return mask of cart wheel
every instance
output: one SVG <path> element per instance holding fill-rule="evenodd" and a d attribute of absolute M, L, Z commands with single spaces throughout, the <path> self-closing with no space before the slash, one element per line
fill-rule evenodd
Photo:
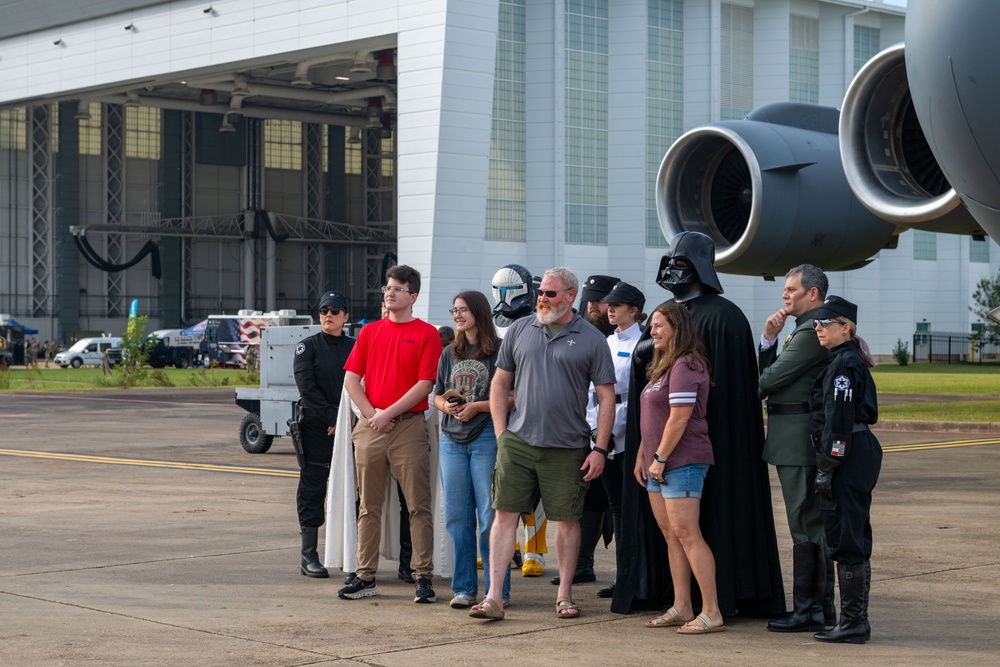
<path fill-rule="evenodd" d="M 241 445 L 247 453 L 258 454 L 267 452 L 271 446 L 274 436 L 270 435 L 265 435 L 259 415 L 255 413 L 248 413 L 243 419 L 240 425 L 239 436 Z"/>

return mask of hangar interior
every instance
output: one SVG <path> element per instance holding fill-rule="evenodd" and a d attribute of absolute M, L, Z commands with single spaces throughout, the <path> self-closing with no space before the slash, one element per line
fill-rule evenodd
<path fill-rule="evenodd" d="M 50 323 L 52 336 L 61 339 L 76 331 L 117 331 L 133 298 L 139 299 L 139 312 L 150 316 L 149 328 L 185 326 L 214 313 L 235 313 L 238 309 L 314 311 L 321 291 L 333 285 L 348 294 L 354 319 L 377 317 L 383 274 L 396 255 L 396 60 L 393 36 L 319 51 L 312 50 L 182 78 L 163 77 L 35 101 L 29 106 L 0 108 L 0 261 L 0 312 Z"/>

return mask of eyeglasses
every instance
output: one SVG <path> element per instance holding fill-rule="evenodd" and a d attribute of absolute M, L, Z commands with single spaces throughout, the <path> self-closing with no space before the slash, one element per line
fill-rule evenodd
<path fill-rule="evenodd" d="M 318 310 L 320 315 L 331 315 L 336 316 L 341 314 L 342 310 L 343 309 L 337 308 L 326 307 L 322 307 Z"/>
<path fill-rule="evenodd" d="M 470 309 L 466 307 L 456 307 L 458 308 L 453 308 L 448 311 L 452 316 L 460 315 L 464 315 L 470 312 Z"/>
<path fill-rule="evenodd" d="M 415 293 L 403 287 L 397 286 L 382 286 L 381 290 L 383 294 L 387 294 L 391 292 L 396 294 L 400 294 L 405 293 L 412 294 Z"/>
<path fill-rule="evenodd" d="M 813 328 L 816 328 L 818 326 L 824 329 L 828 328 L 831 323 L 844 324 L 838 320 L 834 319 L 813 319 Z"/>
<path fill-rule="evenodd" d="M 553 290 L 541 290 L 539 289 L 537 293 L 539 297 L 544 296 L 551 299 L 556 297 L 559 292 L 570 291 L 569 289 Z"/>

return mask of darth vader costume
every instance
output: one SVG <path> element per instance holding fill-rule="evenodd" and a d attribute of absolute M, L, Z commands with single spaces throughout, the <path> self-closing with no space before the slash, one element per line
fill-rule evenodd
<path fill-rule="evenodd" d="M 715 557 L 719 607 L 724 616 L 740 615 L 772 618 L 786 610 L 776 539 L 767 464 L 762 460 L 764 437 L 754 338 L 748 320 L 736 305 L 719 295 L 723 292 L 714 268 L 715 247 L 708 235 L 683 231 L 671 241 L 671 253 L 662 259 L 657 282 L 687 307 L 708 354 L 713 385 L 708 396 L 707 416 L 715 463 L 708 472 L 701 502 L 700 528 Z M 666 545 L 650 509 L 647 491 L 632 478 L 626 480 L 622 504 L 622 541 L 612 611 L 622 613 L 645 609 L 661 609 L 672 604 L 673 594 Z M 646 382 L 646 367 L 654 355 L 648 324 L 633 354 L 624 469 L 631 472 L 640 451 L 639 396 Z"/>

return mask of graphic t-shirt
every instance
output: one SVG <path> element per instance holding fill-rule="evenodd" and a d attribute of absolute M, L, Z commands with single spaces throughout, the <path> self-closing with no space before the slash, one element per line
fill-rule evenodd
<path fill-rule="evenodd" d="M 457 359 L 452 351 L 454 345 L 449 345 L 441 354 L 434 391 L 435 395 L 440 395 L 452 388 L 457 391 L 467 403 L 488 400 L 490 383 L 496 370 L 496 354 L 484 359 Z M 467 444 L 477 439 L 487 427 L 492 427 L 492 421 L 489 412 L 477 413 L 470 421 L 464 423 L 446 413 L 442 413 L 441 429 L 451 440 L 459 444 Z M 468 346 L 466 349 L 470 356 L 476 352 Z"/>

